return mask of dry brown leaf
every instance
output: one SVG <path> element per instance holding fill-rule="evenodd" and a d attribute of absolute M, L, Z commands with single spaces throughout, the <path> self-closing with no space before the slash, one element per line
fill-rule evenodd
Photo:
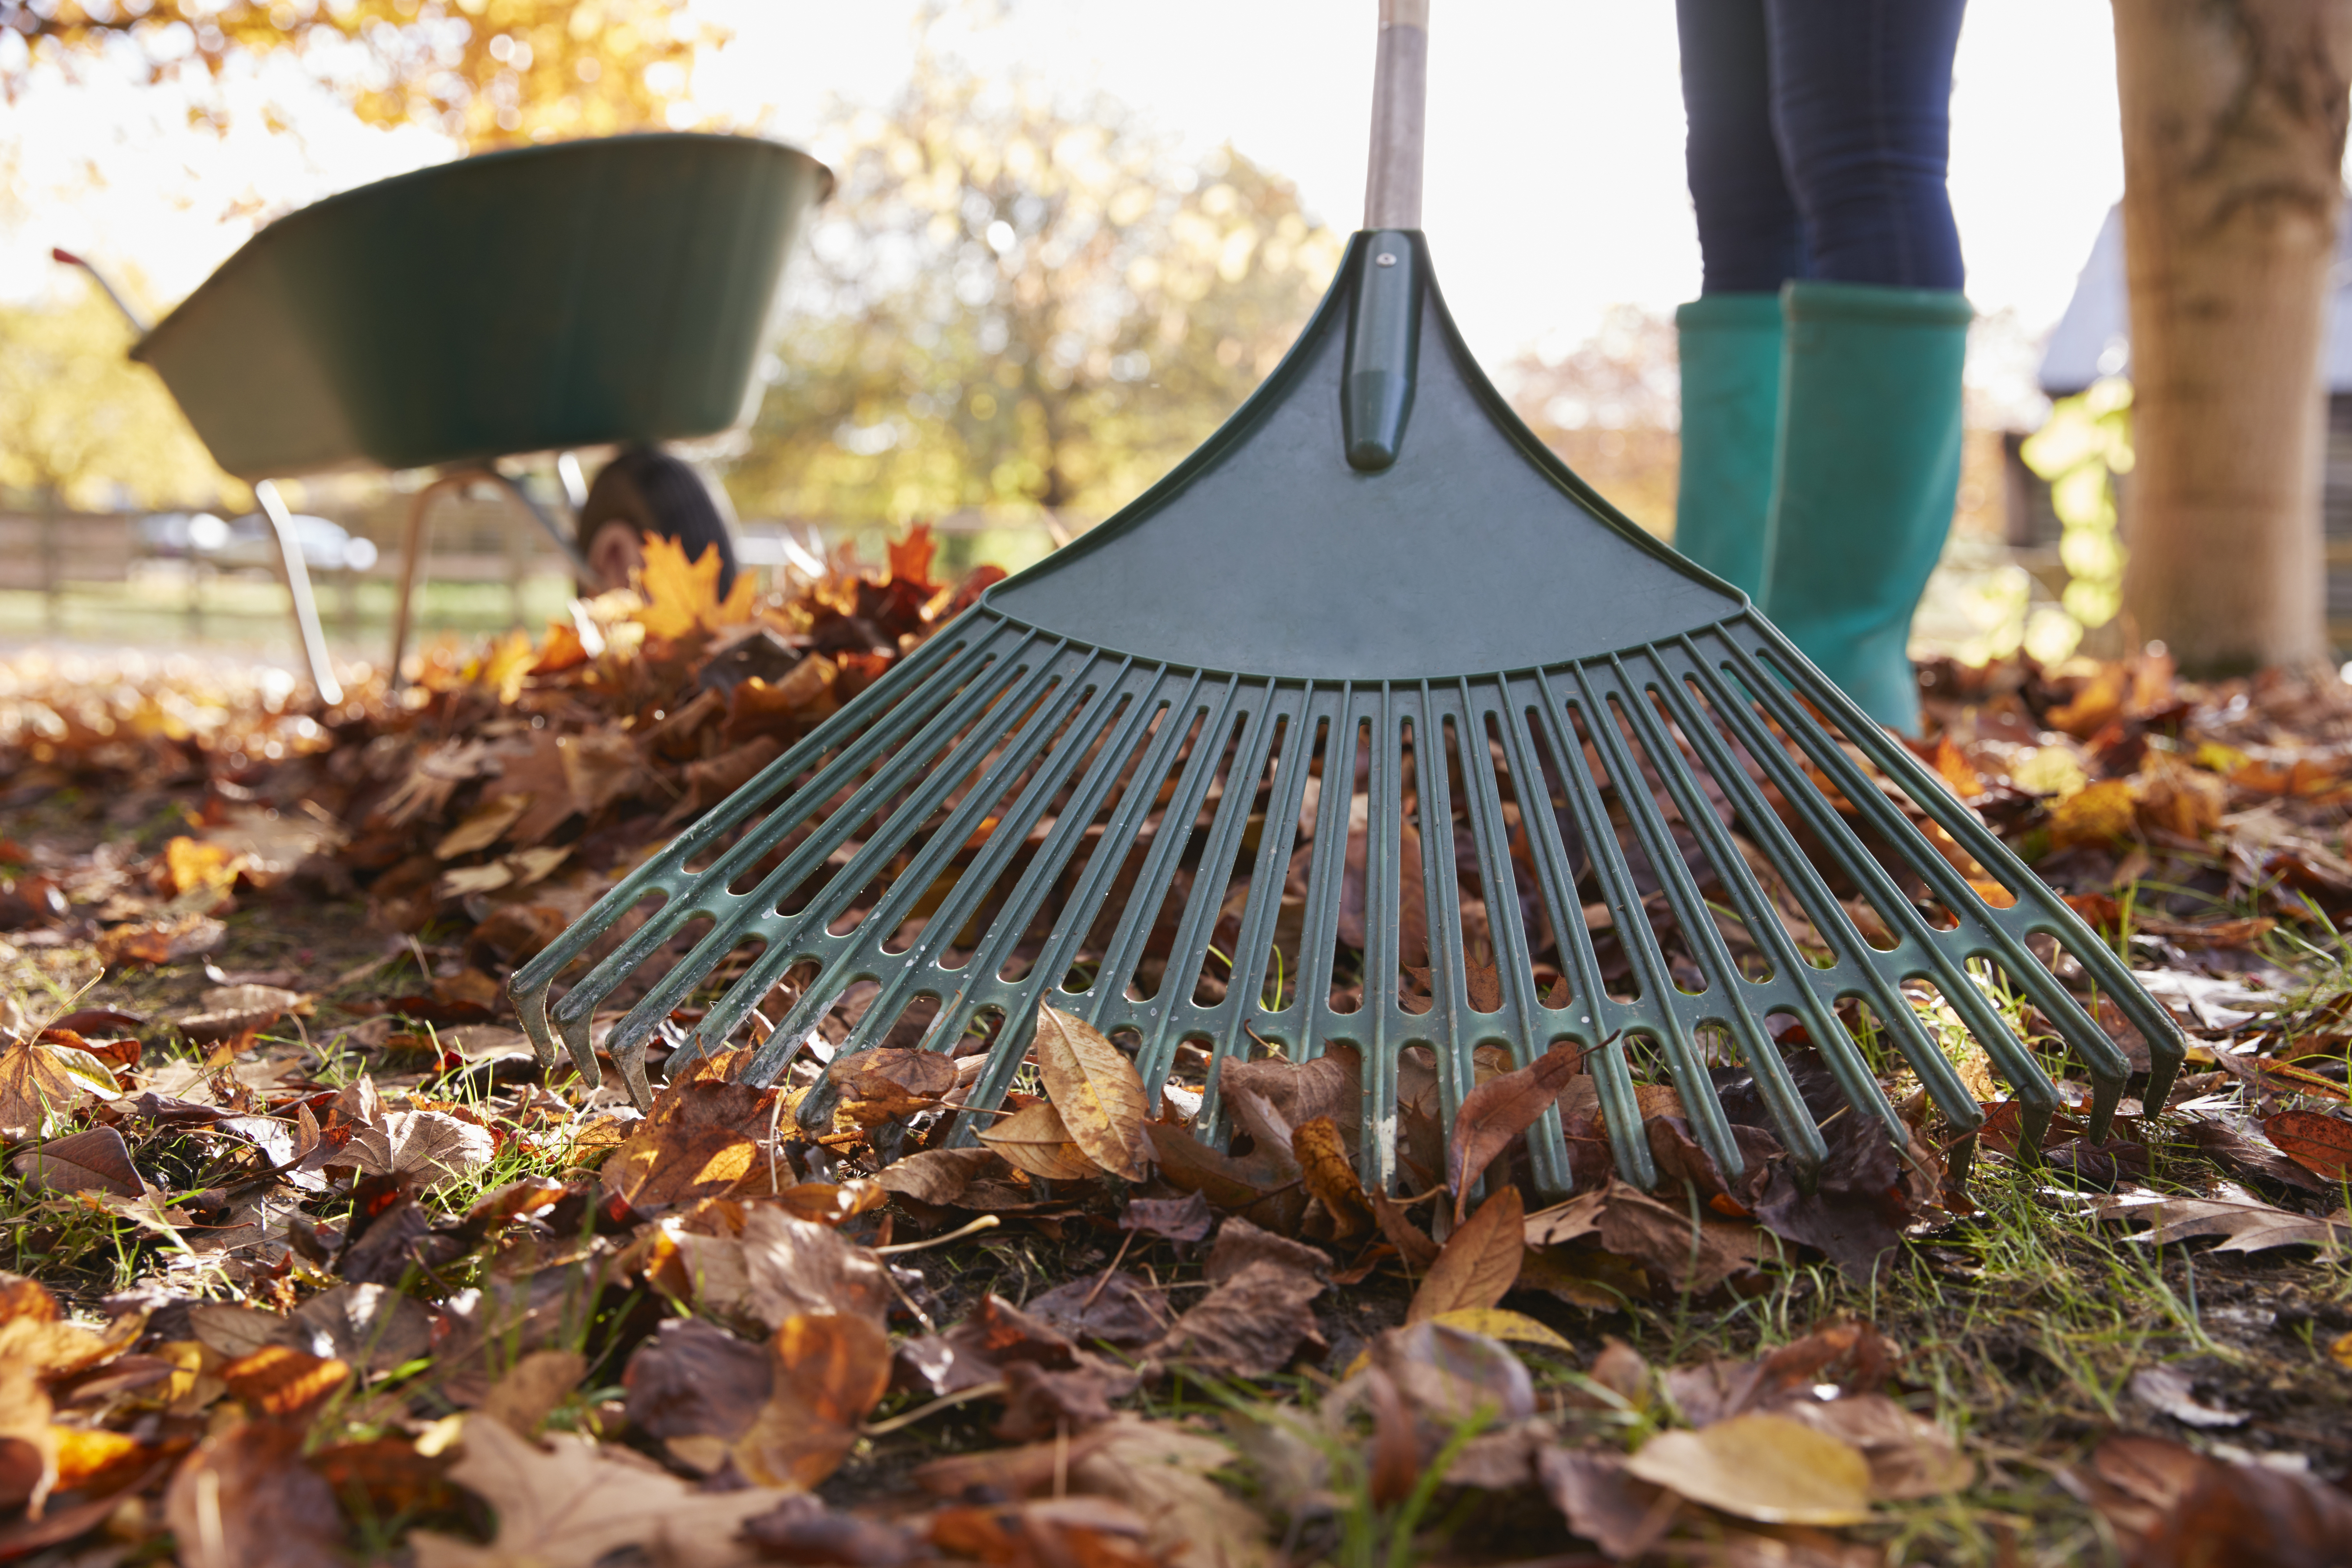
<path fill-rule="evenodd" d="M 1252 1261 L 1219 1284 L 1177 1319 L 1157 1350 L 1163 1358 L 1190 1360 L 1233 1375 L 1269 1376 L 1286 1365 L 1301 1343 L 1317 1331 L 1309 1303 L 1324 1288 L 1322 1281 L 1298 1269 L 1271 1260 Z"/>
<path fill-rule="evenodd" d="M 1143 1128 L 1151 1116 L 1144 1086 L 1130 1061 L 1093 1027 L 1075 1016 L 1041 1004 L 1033 1049 L 1042 1083 L 1071 1141 L 1099 1167 L 1131 1182 L 1143 1179 L 1151 1148 Z"/>
<path fill-rule="evenodd" d="M 633 1427 L 663 1441 L 674 1457 L 699 1470 L 716 1470 L 766 1406 L 772 1387 L 775 1358 L 767 1347 L 744 1341 L 699 1318 L 665 1320 L 656 1333 L 639 1345 L 624 1373 L 628 1420 Z"/>
<path fill-rule="evenodd" d="M 434 858 L 444 861 L 487 849 L 497 842 L 533 803 L 530 795 L 523 793 L 509 792 L 489 794 L 433 848 Z"/>
<path fill-rule="evenodd" d="M 2099 1218 L 2145 1219 L 2151 1228 L 2130 1238 L 2135 1240 L 2162 1244 L 2199 1236 L 2227 1237 L 2213 1249 L 2218 1252 L 2256 1252 L 2284 1246 L 2315 1245 L 2336 1256 L 2352 1245 L 2352 1223 L 2339 1214 L 2324 1219 L 2298 1215 L 2259 1202 L 2137 1194 L 2106 1200 L 2094 1211 Z"/>
<path fill-rule="evenodd" d="M 1447 1144 L 1447 1184 L 1454 1195 L 1457 1224 L 1465 1215 L 1468 1192 L 1494 1158 L 1557 1102 L 1571 1080 L 1581 1073 L 1585 1047 L 1564 1040 L 1526 1067 L 1500 1074 L 1475 1086 L 1462 1100 Z"/>
<path fill-rule="evenodd" d="M 1870 1469 L 1872 1496 L 1883 1500 L 1903 1500 L 1944 1495 L 1965 1489 L 1975 1477 L 1975 1463 L 1958 1452 L 1951 1437 L 1937 1424 L 1908 1411 L 1881 1393 L 1850 1395 L 1826 1402 L 1809 1397 L 1793 1398 L 1776 1406 L 1773 1412 L 1846 1442 L 1862 1453 Z"/>
<path fill-rule="evenodd" d="M 1293 1129 L 1290 1145 L 1307 1190 L 1325 1204 L 1342 1239 L 1354 1236 L 1369 1228 L 1373 1218 L 1361 1182 L 1351 1163 L 1336 1121 L 1326 1114 L 1313 1118 Z"/>
<path fill-rule="evenodd" d="M 905 1157 L 883 1168 L 875 1178 L 884 1191 L 938 1206 L 950 1206 L 976 1181 L 1010 1175 L 1002 1157 L 989 1148 L 962 1148 L 921 1151 Z"/>
<path fill-rule="evenodd" d="M 39 1186 L 57 1192 L 101 1191 L 130 1198 L 139 1197 L 144 1189 L 121 1134 L 112 1127 L 93 1127 L 26 1149 L 10 1160 L 10 1167 L 18 1176 Z"/>
<path fill-rule="evenodd" d="M 173 1532 L 184 1568 L 341 1568 L 342 1520 L 328 1483 L 300 1461 L 305 1435 L 299 1427 L 268 1421 L 247 1421 L 206 1437 L 179 1468 L 164 1498 L 163 1517 Z"/>
<path fill-rule="evenodd" d="M 1769 1236 L 1751 1221 L 1726 1218 L 1702 1207 L 1696 1214 L 1680 1212 L 1631 1187 L 1613 1183 L 1605 1192 L 1596 1228 L 1608 1252 L 1630 1260 L 1677 1291 L 1705 1295 L 1731 1277 L 1758 1266 L 1772 1250 Z"/>
<path fill-rule="evenodd" d="M 937 1107 L 958 1082 L 954 1061 L 941 1052 L 918 1049 L 881 1048 L 835 1059 L 825 1074 L 838 1087 L 844 1109 L 861 1125 L 867 1126 Z"/>
<path fill-rule="evenodd" d="M 2289 1157 L 2328 1181 L 2342 1181 L 2352 1176 L 2352 1123 L 2319 1112 L 2287 1110 L 2266 1117 L 2262 1124 L 2263 1134 Z"/>
<path fill-rule="evenodd" d="M 1504 1186 L 1451 1235 L 1415 1292 L 1407 1313 L 1407 1322 L 1418 1322 L 1463 1309 L 1496 1307 L 1516 1282 L 1524 1249 L 1524 1208 L 1517 1188 Z"/>
<path fill-rule="evenodd" d="M 494 1155 L 494 1140 L 488 1129 L 441 1112 L 407 1110 L 385 1113 L 379 1123 L 360 1127 L 335 1157 L 335 1163 L 352 1166 L 363 1174 L 377 1174 L 412 1179 L 425 1186 L 465 1175 L 490 1163 Z"/>
<path fill-rule="evenodd" d="M 667 1568 L 736 1568 L 745 1554 L 735 1538 L 743 1521 L 775 1505 L 775 1493 L 756 1489 L 717 1493 L 698 1491 L 637 1456 L 614 1457 L 572 1434 L 554 1434 L 548 1452 L 533 1446 L 500 1422 L 473 1418 L 465 1423 L 463 1456 L 449 1472 L 449 1479 L 482 1498 L 497 1511 L 498 1534 L 488 1547 L 420 1529 L 410 1535 L 418 1568 L 589 1568 L 612 1554 L 634 1546 Z"/>
<path fill-rule="evenodd" d="M 587 1359 L 575 1350 L 548 1348 L 525 1354 L 493 1384 L 480 1404 L 479 1413 L 500 1421 L 521 1437 L 531 1437 L 547 1416 L 572 1394 L 589 1370 Z"/>
<path fill-rule="evenodd" d="M 1057 1109 L 1049 1102 L 1040 1100 L 979 1133 L 981 1141 L 1022 1172 L 1048 1180 L 1084 1180 L 1097 1177 L 1101 1172 L 1070 1134 Z"/>
<path fill-rule="evenodd" d="M 892 1350 L 883 1327 L 866 1318 L 832 1314 L 792 1317 L 780 1325 L 772 1345 L 774 1365 L 770 1401 L 731 1450 L 738 1468 L 755 1483 L 793 1490 L 809 1490 L 834 1472 L 857 1440 L 859 1424 L 887 1390 L 892 1370 Z"/>
<path fill-rule="evenodd" d="M 645 1121 L 602 1168 L 605 1188 L 641 1210 L 686 1204 L 725 1195 L 751 1173 L 758 1150 L 751 1130 L 765 1125 L 761 1089 L 732 1080 L 744 1053 L 734 1050 L 698 1059 L 683 1076 L 661 1087 Z"/>
<path fill-rule="evenodd" d="M 829 1226 L 796 1218 L 766 1204 L 759 1204 L 747 1215 L 740 1244 L 748 1282 L 748 1305 L 753 1314 L 774 1328 L 795 1315 L 837 1312 L 882 1321 L 894 1296 L 880 1260 Z"/>
<path fill-rule="evenodd" d="M 255 983 L 211 988 L 200 996 L 201 1011 L 176 1020 L 179 1031 L 199 1043 L 216 1043 L 271 1026 L 309 1002 L 304 994 L 282 988 Z"/>
<path fill-rule="evenodd" d="M 1631 1475 L 1733 1516 L 1770 1523 L 1840 1526 L 1864 1522 L 1870 1517 L 1871 1469 L 1863 1454 L 1849 1443 L 1778 1414 L 1752 1414 L 1735 1416 L 1697 1431 L 1669 1431 L 1654 1437 L 1629 1458 L 1626 1468 Z"/>
<path fill-rule="evenodd" d="M 2096 1510 L 2119 1539 L 2124 1561 L 2139 1568 L 2178 1568 L 2189 1564 L 2260 1564 L 2262 1568 L 2341 1568 L 2346 1540 L 2352 1540 L 2352 1500 L 2318 1479 L 2255 1464 L 2231 1464 L 2199 1454 L 2179 1444 L 2151 1437 L 2119 1433 L 2105 1438 L 2086 1463 L 2060 1477 L 2069 1490 Z"/>

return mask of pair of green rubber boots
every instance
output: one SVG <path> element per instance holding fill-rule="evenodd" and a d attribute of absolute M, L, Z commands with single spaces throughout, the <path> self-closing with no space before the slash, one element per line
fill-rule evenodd
<path fill-rule="evenodd" d="M 1776 294 L 1710 294 L 1678 308 L 1682 393 L 1681 464 L 1675 545 L 1685 556 L 1743 590 L 1817 665 L 1880 723 L 1910 735 L 1919 727 L 1916 684 L 1906 650 L 1911 616 L 1938 557 L 1952 517 L 1961 456 L 1961 371 L 1972 308 L 1958 292 L 1798 280 Z"/>

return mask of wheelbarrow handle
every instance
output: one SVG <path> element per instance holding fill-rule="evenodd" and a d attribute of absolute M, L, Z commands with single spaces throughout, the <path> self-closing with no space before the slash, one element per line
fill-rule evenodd
<path fill-rule="evenodd" d="M 92 263 L 76 254 L 60 247 L 53 247 L 51 252 L 52 261 L 83 269 L 91 277 L 126 319 L 136 334 L 143 338 L 149 330 L 149 323 L 127 301 L 123 296 Z"/>
<path fill-rule="evenodd" d="M 1364 228 L 1370 230 L 1421 228 L 1429 0 L 1381 0 L 1381 26 L 1377 57 Z"/>

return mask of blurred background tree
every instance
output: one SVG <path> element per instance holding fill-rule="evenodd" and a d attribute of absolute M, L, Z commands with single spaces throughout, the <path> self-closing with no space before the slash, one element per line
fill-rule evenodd
<path fill-rule="evenodd" d="M 835 170 L 841 183 L 791 275 L 772 386 L 727 485 L 739 510 L 861 526 L 965 513 L 1073 531 L 1116 510 L 1203 438 L 1276 364 L 1335 272 L 1341 238 L 1307 219 L 1292 185 L 1227 149 L 1188 162 L 1113 99 L 1063 100 L 1038 82 L 990 82 L 927 54 L 901 99 L 887 111 L 853 113 Z"/>
<path fill-rule="evenodd" d="M 237 56 L 291 50 L 314 76 L 343 95 L 362 121 L 431 125 L 472 148 L 667 127 L 669 109 L 686 99 L 697 49 L 724 41 L 722 32 L 695 18 L 678 0 L 0 0 L 0 30 L 14 30 L 26 44 L 24 67 L 0 76 L 0 87 L 13 95 L 24 71 L 47 62 L 70 69 L 77 60 L 120 47 L 135 52 L 152 80 L 188 83 L 219 74 Z"/>
<path fill-rule="evenodd" d="M 1497 378 L 1516 410 L 1540 439 L 1626 515 L 1662 539 L 1672 535 L 1677 482 L 1679 390 L 1676 334 L 1672 319 L 1622 304 L 1609 310 L 1593 337 L 1561 355 L 1530 350 L 1502 368 Z"/>
<path fill-rule="evenodd" d="M 247 487 L 219 472 L 153 373 L 126 360 L 131 339 L 128 325 L 93 288 L 70 306 L 43 308 L 0 306 L 0 505 L 55 502 L 82 509 L 216 504 L 238 509 L 250 503 Z"/>

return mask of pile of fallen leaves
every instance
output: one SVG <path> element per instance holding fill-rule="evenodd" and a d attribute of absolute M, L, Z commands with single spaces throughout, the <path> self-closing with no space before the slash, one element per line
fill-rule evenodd
<path fill-rule="evenodd" d="M 586 602 L 545 634 L 434 651 L 417 687 L 306 708 L 285 689 L 183 667 L 110 675 L 22 664 L 0 674 L 0 939 L 16 993 L 0 1017 L 0 1128 L 13 1265 L 0 1304 L 0 1559 L 62 1546 L 193 1564 L 676 1563 L 1367 1563 L 1441 1542 L 1449 1559 L 1857 1564 L 1906 1559 L 1906 1529 L 2019 1458 L 1970 1444 L 1887 1327 L 1845 1314 L 1922 1277 L 1964 1296 L 1978 1204 L 1946 1171 L 1947 1129 L 1891 1066 L 1907 1146 L 1853 1113 L 1808 1042 L 1785 1041 L 1791 1073 L 1831 1150 L 1816 1183 L 1798 1182 L 1744 1069 L 1711 1071 L 1747 1167 L 1727 1181 L 1664 1078 L 1639 1091 L 1654 1190 L 1626 1186 L 1581 1053 L 1566 1046 L 1519 1068 L 1491 1050 L 1450 1120 L 1426 1050 L 1397 1063 L 1402 1192 L 1365 1188 L 1360 1063 L 1349 1053 L 1188 1065 L 1154 1097 L 1118 1046 L 1050 1008 L 977 1148 L 947 1143 L 987 1059 L 982 1040 L 835 1055 L 875 989 L 851 988 L 776 1085 L 738 1082 L 742 1052 L 700 1057 L 644 1110 L 532 1058 L 505 1006 L 504 978 L 617 878 L 874 680 L 986 585 L 936 583 L 920 534 L 879 569 L 719 600 L 712 570 L 655 540 L 639 590 Z M 2318 677 L 2193 685 L 2150 654 L 2116 664 L 1927 671 L 1930 766 L 2124 951 L 2191 1038 L 2191 1065 L 2168 1107 L 2128 1102 L 2105 1143 L 2068 1113 L 2032 1149 L 1975 1045 L 1951 1047 L 1990 1113 L 1979 1164 L 2029 1173 L 2023 1188 L 2173 1259 L 2202 1238 L 2193 1268 L 2314 1265 L 2336 1293 L 2302 1319 L 2314 1380 L 2352 1366 L 2346 1069 L 2352 967 L 2336 929 L 2352 904 L 2352 689 Z M 2294 1454 L 2193 1369 L 2153 1360 L 2129 1375 L 2126 1421 L 2033 1460 L 2100 1517 L 2128 1562 L 2328 1562 L 2352 1530 L 2352 1423 Z M 1763 1302 L 1780 1324 L 1759 1354 L 1644 1357 L 1662 1327 L 1752 1315 Z M 1526 1132 L 1558 1106 L 1577 1184 L 1563 1201 L 1529 1179 Z M 1212 1086 L 1231 1135 L 1195 1135 Z M 2146 1044 L 2110 1020 L 2143 1074 Z"/>

